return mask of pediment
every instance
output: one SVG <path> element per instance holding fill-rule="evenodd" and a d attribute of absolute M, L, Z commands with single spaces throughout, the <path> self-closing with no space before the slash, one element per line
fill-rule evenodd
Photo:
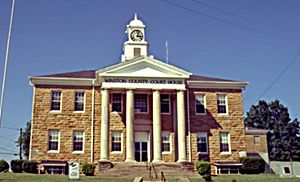
<path fill-rule="evenodd" d="M 111 66 L 105 68 L 97 71 L 98 76 L 102 76 L 117 77 L 135 77 L 139 78 L 143 77 L 176 78 L 189 78 L 191 74 L 191 73 L 174 66 L 155 59 L 146 56 L 143 56 L 130 60 Z"/>

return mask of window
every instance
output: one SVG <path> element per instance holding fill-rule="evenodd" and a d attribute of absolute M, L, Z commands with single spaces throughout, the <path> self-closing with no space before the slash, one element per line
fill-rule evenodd
<path fill-rule="evenodd" d="M 135 94 L 134 97 L 134 106 L 135 112 L 139 112 L 144 113 L 148 112 L 148 110 L 147 105 L 148 107 L 147 100 L 147 94 Z"/>
<path fill-rule="evenodd" d="M 59 91 L 52 91 L 51 94 L 51 110 L 54 111 L 60 111 L 61 107 L 61 92 Z"/>
<path fill-rule="evenodd" d="M 227 132 L 221 132 L 220 135 L 220 149 L 221 153 L 230 153 L 230 144 L 229 133 Z"/>
<path fill-rule="evenodd" d="M 196 114 L 204 114 L 206 113 L 205 102 L 205 95 L 203 94 L 196 94 L 195 96 L 195 100 Z"/>
<path fill-rule="evenodd" d="M 227 99 L 226 95 L 222 94 L 221 95 L 217 95 L 217 99 L 218 111 L 219 114 L 227 114 Z"/>
<path fill-rule="evenodd" d="M 84 150 L 83 151 L 84 147 L 84 132 L 82 131 L 73 131 L 73 151 L 76 152 L 83 152 Z"/>
<path fill-rule="evenodd" d="M 207 138 L 207 133 L 203 132 L 199 132 L 201 133 L 198 133 L 197 138 L 197 144 L 198 152 L 201 153 L 208 153 Z"/>
<path fill-rule="evenodd" d="M 117 112 L 121 113 L 122 111 L 122 94 L 118 93 L 113 93 L 112 96 L 112 112 Z"/>
<path fill-rule="evenodd" d="M 258 136 L 254 136 L 254 143 L 255 145 L 259 145 L 260 143 L 260 137 Z"/>
<path fill-rule="evenodd" d="M 120 131 L 113 131 L 112 134 L 112 152 L 119 152 L 123 151 L 120 149 L 122 149 L 121 145 L 122 141 L 122 132 Z"/>
<path fill-rule="evenodd" d="M 291 172 L 290 167 L 286 166 L 284 167 L 283 168 L 283 173 L 286 175 L 291 174 Z"/>
<path fill-rule="evenodd" d="M 162 133 L 162 137 L 161 135 L 162 139 L 161 138 L 162 145 L 162 152 L 171 152 L 170 141 L 170 132 L 163 131 Z"/>
<path fill-rule="evenodd" d="M 141 48 L 134 48 L 134 57 L 137 57 L 141 55 Z"/>
<path fill-rule="evenodd" d="M 74 110 L 77 111 L 84 111 L 84 92 L 76 92 L 75 95 L 75 103 Z"/>
<path fill-rule="evenodd" d="M 48 150 L 51 151 L 58 151 L 59 149 L 59 130 L 49 130 L 48 135 L 49 139 L 48 137 Z"/>
<path fill-rule="evenodd" d="M 161 113 L 170 113 L 170 98 L 168 94 L 162 94 L 160 98 L 161 102 L 160 105 L 161 103 Z"/>

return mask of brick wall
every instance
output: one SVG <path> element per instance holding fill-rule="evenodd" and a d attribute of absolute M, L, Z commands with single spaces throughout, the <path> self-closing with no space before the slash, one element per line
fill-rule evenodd
<path fill-rule="evenodd" d="M 267 153 L 268 151 L 267 142 L 267 138 L 266 134 L 259 133 L 253 134 L 246 134 L 245 136 L 246 140 L 246 151 L 252 153 Z M 254 138 L 258 137 L 257 138 L 257 139 Z"/>

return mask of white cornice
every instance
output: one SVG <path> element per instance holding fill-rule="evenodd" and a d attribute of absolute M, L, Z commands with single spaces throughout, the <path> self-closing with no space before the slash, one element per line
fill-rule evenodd
<path fill-rule="evenodd" d="M 86 86 L 92 86 L 95 79 L 83 78 L 74 78 L 56 77 L 29 77 L 30 84 L 33 85 L 66 85 L 71 86 L 69 85 Z"/>
<path fill-rule="evenodd" d="M 202 81 L 192 80 L 188 80 L 187 83 L 189 88 L 205 88 L 222 89 L 245 89 L 245 88 L 248 84 L 248 82 L 239 82 L 221 81 Z"/>

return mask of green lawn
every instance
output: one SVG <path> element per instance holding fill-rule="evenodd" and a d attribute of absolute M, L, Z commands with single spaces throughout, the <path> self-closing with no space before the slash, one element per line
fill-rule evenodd
<path fill-rule="evenodd" d="M 283 182 L 281 181 L 290 182 L 299 182 L 300 180 L 300 178 L 295 178 L 297 177 L 291 178 L 280 178 L 279 176 L 275 175 L 266 175 L 261 174 L 259 175 L 225 175 L 213 176 L 212 178 L 213 182 L 232 182 L 235 178 L 236 182 Z M 198 182 L 205 181 L 201 178 L 190 178 L 190 181 L 193 182 Z"/>
<path fill-rule="evenodd" d="M 100 176 L 93 177 L 81 176 L 80 180 L 69 180 L 67 175 L 43 175 L 23 173 L 4 173 L 0 174 L 0 182 L 30 182 L 34 181 L 43 182 L 66 182 L 75 181 L 86 182 L 90 181 L 95 182 L 130 182 L 134 180 L 124 179 L 101 179 Z"/>

